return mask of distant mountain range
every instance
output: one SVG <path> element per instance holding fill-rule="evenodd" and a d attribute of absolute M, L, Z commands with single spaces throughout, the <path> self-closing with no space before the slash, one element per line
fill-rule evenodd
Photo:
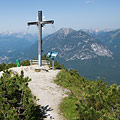
<path fill-rule="evenodd" d="M 120 57 L 119 53 L 120 49 L 120 29 L 111 31 L 100 31 L 93 32 L 85 31 L 81 30 L 77 31 L 70 28 L 63 28 L 43 39 L 43 54 L 47 54 L 49 51 L 58 52 L 58 55 L 56 59 L 57 60 L 62 64 L 63 64 L 68 68 L 73 68 L 78 70 L 81 75 L 87 77 L 85 78 L 97 80 L 98 79 L 103 78 L 110 83 L 114 83 L 120 84 Z M 37 58 L 38 44 L 37 40 L 37 36 L 26 35 L 22 35 L 22 37 L 18 35 L 13 36 L 8 36 L 4 37 L 0 35 L 0 58 L 2 53 L 2 61 L 11 62 L 12 62 L 19 58 L 20 60 L 25 59 L 30 59 Z M 6 40 L 6 43 L 2 42 Z M 6 46 L 10 46 L 7 49 Z"/>
<path fill-rule="evenodd" d="M 37 41 L 38 38 L 37 35 L 28 34 L 24 33 L 1 33 L 0 36 L 0 63 L 5 62 L 5 63 L 9 62 L 13 62 L 14 60 L 13 60 L 15 56 L 15 60 L 16 59 L 17 55 L 22 54 L 22 51 L 26 51 L 24 50 L 29 47 L 36 41 Z"/>

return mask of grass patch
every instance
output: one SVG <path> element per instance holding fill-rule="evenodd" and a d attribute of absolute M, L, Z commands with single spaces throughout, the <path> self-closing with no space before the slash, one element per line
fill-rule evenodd
<path fill-rule="evenodd" d="M 78 113 L 77 113 L 75 104 L 77 100 L 71 96 L 67 97 L 63 100 L 63 101 L 60 106 L 60 110 L 63 114 L 64 112 L 64 117 L 68 120 L 76 120 L 78 115 Z"/>

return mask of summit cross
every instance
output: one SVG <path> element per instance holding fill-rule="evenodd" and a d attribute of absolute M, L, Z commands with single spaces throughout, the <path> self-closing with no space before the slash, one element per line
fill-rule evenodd
<path fill-rule="evenodd" d="M 52 24 L 55 22 L 52 20 L 46 21 L 42 21 L 42 11 L 38 11 L 38 21 L 36 22 L 28 22 L 27 24 L 28 26 L 33 25 L 37 25 L 39 29 L 39 35 L 38 39 L 39 37 L 38 42 L 38 64 L 40 68 L 42 65 L 42 27 L 46 24 Z"/>

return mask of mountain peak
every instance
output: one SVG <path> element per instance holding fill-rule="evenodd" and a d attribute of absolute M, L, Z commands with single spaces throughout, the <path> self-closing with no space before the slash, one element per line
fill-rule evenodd
<path fill-rule="evenodd" d="M 62 33 L 65 35 L 68 35 L 70 33 L 76 31 L 71 28 L 62 28 L 57 32 Z"/>

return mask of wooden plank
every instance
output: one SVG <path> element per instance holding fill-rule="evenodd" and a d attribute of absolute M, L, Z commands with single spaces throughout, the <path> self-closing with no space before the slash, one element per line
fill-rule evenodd
<path fill-rule="evenodd" d="M 28 26 L 33 25 L 38 25 L 38 22 L 28 22 L 27 24 Z"/>

